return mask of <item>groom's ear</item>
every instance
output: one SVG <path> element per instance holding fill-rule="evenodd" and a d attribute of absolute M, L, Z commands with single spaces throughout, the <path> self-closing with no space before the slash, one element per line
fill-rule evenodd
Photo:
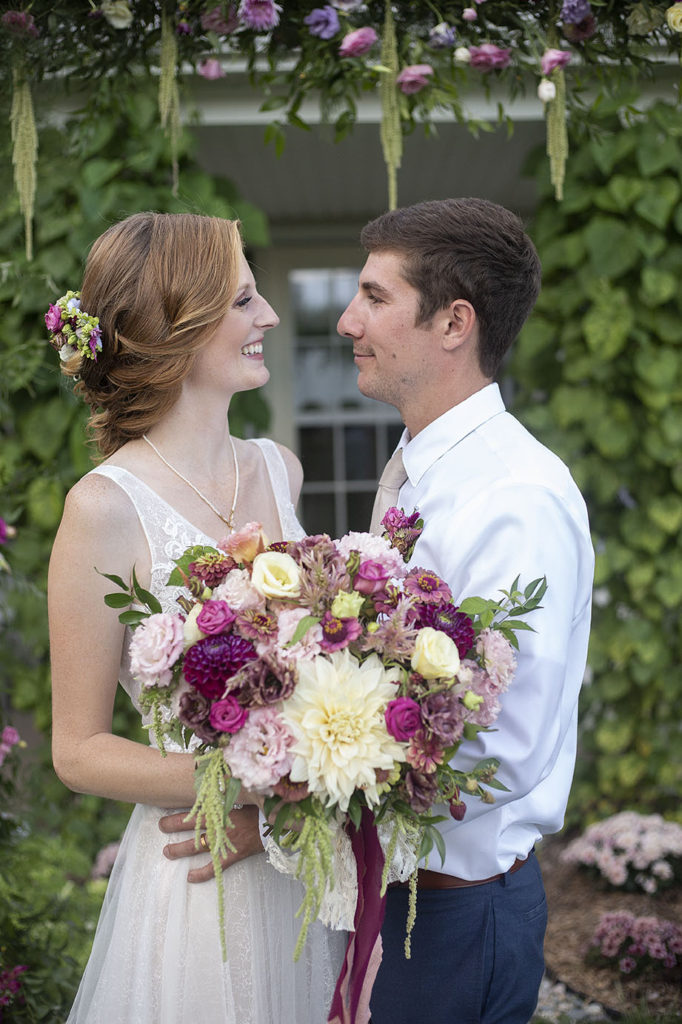
<path fill-rule="evenodd" d="M 471 303 L 463 299 L 456 299 L 444 312 L 446 322 L 443 337 L 443 347 L 447 350 L 453 350 L 460 347 L 477 334 L 477 318 L 474 308 Z"/>

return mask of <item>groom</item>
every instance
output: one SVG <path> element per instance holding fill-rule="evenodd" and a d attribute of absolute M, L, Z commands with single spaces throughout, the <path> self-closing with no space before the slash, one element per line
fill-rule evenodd
<path fill-rule="evenodd" d="M 419 874 L 418 908 L 410 961 L 403 956 L 408 891 L 398 885 L 389 891 L 383 935 L 384 957 L 371 998 L 372 1024 L 484 1024 L 525 1024 L 533 1014 L 543 967 L 542 946 L 546 920 L 544 889 L 532 847 L 543 835 L 561 828 L 575 761 L 578 693 L 584 671 L 589 627 L 593 557 L 584 503 L 565 466 L 506 412 L 494 376 L 535 302 L 540 286 L 540 261 L 518 219 L 503 208 L 479 199 L 432 201 L 388 213 L 367 225 L 360 238 L 369 254 L 355 296 L 339 320 L 339 333 L 352 339 L 360 392 L 398 408 L 406 428 L 391 464 L 393 493 L 380 485 L 377 501 L 419 510 L 425 524 L 410 563 L 435 569 L 449 585 L 456 601 L 473 594 L 493 598 L 519 575 L 521 588 L 544 574 L 549 582 L 542 609 L 532 613 L 533 632 L 521 632 L 517 672 L 493 731 L 460 746 L 458 768 L 490 756 L 501 760 L 498 778 L 509 788 L 491 803 L 471 801 L 462 820 L 441 824 L 447 859 L 435 856 Z M 253 809 L 233 835 L 242 856 L 260 849 Z M 167 848 L 171 857 L 193 853 L 193 840 Z M 197 882 L 212 870 L 210 866 L 189 873 Z M 166 828 L 174 832 L 180 822 L 171 815 Z"/>
<path fill-rule="evenodd" d="M 494 756 L 502 762 L 498 777 L 509 789 L 490 803 L 471 800 L 462 819 L 440 825 L 447 850 L 444 864 L 437 855 L 419 872 L 418 907 L 410 961 L 403 954 L 409 892 L 400 885 L 389 890 L 382 939 L 385 953 L 371 997 L 372 1024 L 483 1024 L 526 1024 L 535 1009 L 542 972 L 546 907 L 542 879 L 532 848 L 544 835 L 561 829 L 575 762 L 578 695 L 585 667 L 590 616 L 593 557 L 585 504 L 566 467 L 507 413 L 493 377 L 535 303 L 542 275 L 538 257 L 517 216 L 480 198 L 426 202 L 385 214 L 364 227 L 360 240 L 369 254 L 360 276 L 358 292 L 339 320 L 338 332 L 352 340 L 360 392 L 398 408 L 406 428 L 381 483 L 373 526 L 389 503 L 410 512 L 417 507 L 425 523 L 409 564 L 434 569 L 449 584 L 456 602 L 471 594 L 494 598 L 519 576 L 521 588 L 542 575 L 549 581 L 542 609 L 532 613 L 533 632 L 520 632 L 517 672 L 493 731 L 462 743 L 456 760 L 460 768 Z"/>

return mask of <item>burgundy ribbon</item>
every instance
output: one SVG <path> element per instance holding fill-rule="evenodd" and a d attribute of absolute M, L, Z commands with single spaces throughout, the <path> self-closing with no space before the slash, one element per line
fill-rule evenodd
<path fill-rule="evenodd" d="M 358 1011 L 366 1008 L 368 1001 L 367 985 L 373 982 L 380 961 L 374 955 L 384 918 L 386 898 L 380 895 L 384 858 L 371 811 L 363 807 L 359 830 L 349 825 L 351 843 L 356 862 L 358 887 L 358 894 L 354 920 L 354 932 L 350 935 L 343 966 L 338 979 L 328 1019 L 328 1024 L 359 1024 Z"/>

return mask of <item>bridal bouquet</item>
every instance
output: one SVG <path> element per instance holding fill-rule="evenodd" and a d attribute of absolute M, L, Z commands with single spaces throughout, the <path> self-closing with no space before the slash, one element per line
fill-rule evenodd
<path fill-rule="evenodd" d="M 112 607 L 134 606 L 120 618 L 135 629 L 130 646 L 131 669 L 142 685 L 141 700 L 160 748 L 171 738 L 197 750 L 196 799 L 197 836 L 205 828 L 220 887 L 222 858 L 230 847 L 228 819 L 242 788 L 262 797 L 278 845 L 297 855 L 296 870 L 305 886 L 298 954 L 326 893 L 333 884 L 333 849 L 340 828 L 352 833 L 368 822 L 389 832 L 382 886 L 398 840 L 412 848 L 414 866 L 435 847 L 445 853 L 436 824 L 449 813 L 459 820 L 466 813 L 462 793 L 492 802 L 491 789 L 505 789 L 495 777 L 499 763 L 489 758 L 464 771 L 452 765 L 460 742 L 493 725 L 515 670 L 516 631 L 530 628 L 520 617 L 538 607 L 545 589 L 545 580 L 535 580 L 520 592 L 517 581 L 496 600 L 472 596 L 456 607 L 447 584 L 432 570 L 406 567 L 424 522 L 391 508 L 384 519 L 384 536 L 352 532 L 335 541 L 324 535 L 268 545 L 259 524 L 251 523 L 215 547 L 191 547 L 178 559 L 168 584 L 179 589 L 177 614 L 163 612 L 157 599 L 134 582 L 129 588 L 120 577 L 106 576 L 124 591 L 105 598 Z"/>

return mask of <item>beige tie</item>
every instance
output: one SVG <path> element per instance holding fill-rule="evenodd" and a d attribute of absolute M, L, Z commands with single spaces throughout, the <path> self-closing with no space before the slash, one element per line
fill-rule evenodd
<path fill-rule="evenodd" d="M 379 535 L 383 532 L 381 521 L 389 508 L 396 505 L 400 488 L 407 481 L 407 474 L 404 467 L 402 449 L 398 448 L 394 453 L 384 469 L 379 482 L 371 519 L 370 532 Z"/>

